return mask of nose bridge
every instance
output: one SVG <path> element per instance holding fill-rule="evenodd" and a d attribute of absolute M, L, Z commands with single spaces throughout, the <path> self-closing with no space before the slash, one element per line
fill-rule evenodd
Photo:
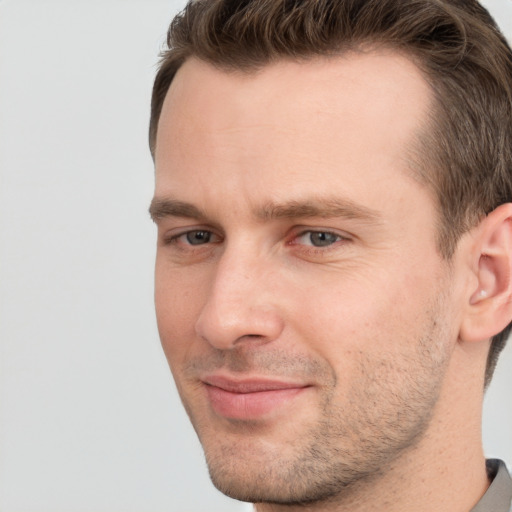
<path fill-rule="evenodd" d="M 196 329 L 197 333 L 212 345 L 220 349 L 230 349 L 244 340 L 260 340 L 260 342 L 268 342 L 278 337 L 282 329 L 282 323 L 272 293 L 271 275 L 272 271 L 269 263 L 247 244 L 233 244 L 226 247 L 216 266 L 206 301 L 197 320 Z"/>

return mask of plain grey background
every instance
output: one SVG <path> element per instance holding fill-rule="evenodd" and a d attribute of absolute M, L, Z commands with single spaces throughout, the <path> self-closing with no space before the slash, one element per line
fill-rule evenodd
<path fill-rule="evenodd" d="M 180 0 L 4 0 L 0 2 L 0 512 L 164 512 L 222 512 L 250 510 L 250 506 L 226 499 L 211 486 L 198 442 L 179 403 L 157 336 L 152 300 L 155 231 L 146 213 L 153 187 L 152 164 L 146 144 L 150 91 L 158 53 L 171 17 L 185 3 Z M 486 453 L 512 461 L 512 347 L 508 346 L 486 400 L 484 425 Z M 506 33 L 512 36 L 512 4 L 510 0 L 486 1 Z"/>

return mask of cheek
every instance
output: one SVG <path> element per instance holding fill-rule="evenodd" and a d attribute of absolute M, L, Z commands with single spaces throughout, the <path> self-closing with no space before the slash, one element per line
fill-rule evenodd
<path fill-rule="evenodd" d="M 429 317 L 433 297 L 435 297 L 434 280 L 420 279 L 411 275 L 407 275 L 397 269 L 397 272 L 375 273 L 371 275 L 359 274 L 358 278 L 333 279 L 329 285 L 320 288 L 312 286 L 307 288 L 307 293 L 303 292 L 294 303 L 292 314 L 296 322 L 302 322 L 295 328 L 306 330 L 305 335 L 310 341 L 312 349 L 329 362 L 344 379 L 355 369 L 358 354 L 366 353 L 385 356 L 394 352 L 398 354 L 416 350 L 417 341 L 426 327 L 425 323 Z"/>
<path fill-rule="evenodd" d="M 200 288 L 195 288 L 180 280 L 176 274 L 168 272 L 160 271 L 157 263 L 155 281 L 155 306 L 158 328 L 163 350 L 172 369 L 184 362 L 195 338 L 195 325 L 201 301 Z"/>

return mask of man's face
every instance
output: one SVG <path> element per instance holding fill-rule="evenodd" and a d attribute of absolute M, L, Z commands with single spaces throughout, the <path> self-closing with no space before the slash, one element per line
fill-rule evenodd
<path fill-rule="evenodd" d="M 280 62 L 253 74 L 223 72 L 193 59 L 186 62 L 175 77 L 163 107 L 156 149 L 156 190 L 153 211 L 159 227 L 156 269 L 156 309 L 162 343 L 184 405 L 204 448 L 213 482 L 225 493 L 243 500 L 289 503 L 327 499 L 385 471 L 404 453 L 421 443 L 434 415 L 450 353 L 458 331 L 451 272 L 436 250 L 436 206 L 428 190 L 413 179 L 406 158 L 430 106 L 430 91 L 413 63 L 392 53 L 367 53 L 299 63 Z"/>

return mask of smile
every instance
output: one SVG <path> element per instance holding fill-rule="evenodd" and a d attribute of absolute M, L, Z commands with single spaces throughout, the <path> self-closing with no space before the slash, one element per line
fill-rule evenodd
<path fill-rule="evenodd" d="M 238 381 L 222 377 L 216 376 L 204 379 L 203 383 L 210 403 L 215 413 L 228 419 L 247 420 L 261 419 L 280 408 L 285 406 L 296 397 L 310 387 L 309 385 L 257 379 Z"/>

